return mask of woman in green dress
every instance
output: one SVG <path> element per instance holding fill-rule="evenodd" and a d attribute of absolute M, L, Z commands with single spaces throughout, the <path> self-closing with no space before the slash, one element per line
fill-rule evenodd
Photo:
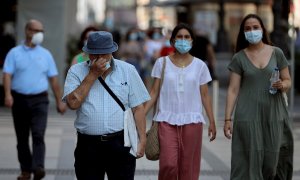
<path fill-rule="evenodd" d="M 230 180 L 288 180 L 292 179 L 293 167 L 293 139 L 286 100 L 284 96 L 291 86 L 291 81 L 288 67 L 288 63 L 281 49 L 277 47 L 271 46 L 267 32 L 260 17 L 254 14 L 249 14 L 243 20 L 241 24 L 237 40 L 236 51 L 228 68 L 230 71 L 230 80 L 227 95 L 225 114 L 224 134 L 228 139 L 232 139 L 231 176 Z M 277 93 L 273 94 L 269 92 L 271 75 L 276 66 L 280 72 L 280 79 L 271 86 L 277 89 Z M 231 117 L 235 107 L 235 111 L 233 125 L 231 122 Z"/>

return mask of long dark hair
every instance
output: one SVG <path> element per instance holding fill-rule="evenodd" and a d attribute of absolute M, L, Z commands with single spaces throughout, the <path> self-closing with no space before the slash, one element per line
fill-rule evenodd
<path fill-rule="evenodd" d="M 176 36 L 178 32 L 182 29 L 186 29 L 189 33 L 191 35 L 191 39 L 192 39 L 194 43 L 195 38 L 194 33 L 191 27 L 187 24 L 183 23 L 179 23 L 173 30 L 170 38 L 170 42 L 173 46 L 174 45 Z"/>
<path fill-rule="evenodd" d="M 263 35 L 262 40 L 265 44 L 269 44 L 270 46 L 272 44 L 270 40 L 269 36 L 261 18 L 258 15 L 254 14 L 247 14 L 249 15 L 245 16 L 241 23 L 237 39 L 236 48 L 235 52 L 239 52 L 239 51 L 248 47 L 249 46 L 249 42 L 246 39 L 244 33 L 244 29 L 245 23 L 248 19 L 253 18 L 257 19 L 259 22 L 261 26 L 263 31 Z"/>

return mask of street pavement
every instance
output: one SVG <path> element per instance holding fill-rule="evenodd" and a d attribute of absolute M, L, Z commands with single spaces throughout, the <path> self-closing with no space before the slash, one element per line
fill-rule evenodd
<path fill-rule="evenodd" d="M 75 117 L 75 111 L 68 110 L 63 116 L 56 113 L 54 105 L 50 103 L 50 109 L 48 121 L 48 125 L 45 138 L 47 151 L 46 152 L 46 156 L 45 165 L 47 176 L 43 179 L 48 180 L 75 180 L 74 167 L 73 168 L 74 158 L 73 154 L 76 142 L 76 132 L 73 125 Z M 215 102 L 218 106 L 218 110 L 216 118 L 217 126 L 217 137 L 215 141 L 210 142 L 207 133 L 207 125 L 205 125 L 203 136 L 202 158 L 201 167 L 201 173 L 199 179 L 204 180 L 228 180 L 230 172 L 231 146 L 231 141 L 226 139 L 223 134 L 223 124 L 226 90 L 224 85 L 226 80 L 223 75 L 220 79 L 220 87 L 218 97 Z M 14 131 L 10 109 L 0 106 L 0 180 L 15 180 L 17 175 L 20 173 L 17 157 L 15 132 Z M 290 114 L 294 116 L 293 130 L 295 142 L 294 169 L 294 173 L 293 180 L 300 180 L 300 109 L 300 95 L 295 96 L 295 105 L 294 112 Z M 137 160 L 135 180 L 156 180 L 158 172 L 158 161 L 149 161 L 144 157 Z M 150 117 L 147 117 L 147 128 L 149 128 L 151 122 Z M 219 73 L 225 69 L 221 68 L 216 71 Z M 213 88 L 210 87 L 211 94 L 213 94 Z"/>

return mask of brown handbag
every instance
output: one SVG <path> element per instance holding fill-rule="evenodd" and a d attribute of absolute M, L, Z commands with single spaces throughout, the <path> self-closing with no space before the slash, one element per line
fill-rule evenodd
<path fill-rule="evenodd" d="M 158 122 L 154 121 L 153 120 L 151 128 L 147 131 L 146 135 L 147 139 L 146 143 L 145 152 L 146 158 L 149 160 L 155 161 L 159 159 L 160 147 L 159 143 L 158 130 Z M 163 61 L 163 66 L 162 71 L 160 85 L 159 90 L 160 92 L 161 88 L 164 78 L 164 74 L 166 63 L 166 59 L 164 56 Z M 159 102 L 159 96 L 156 102 L 155 111 L 156 112 L 160 109 L 158 108 Z"/>

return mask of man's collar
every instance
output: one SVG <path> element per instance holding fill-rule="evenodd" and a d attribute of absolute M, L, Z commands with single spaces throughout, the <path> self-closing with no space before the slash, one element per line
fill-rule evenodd
<path fill-rule="evenodd" d="M 39 46 L 40 45 L 36 45 L 33 47 L 28 46 L 25 42 L 26 41 L 22 41 L 21 43 L 24 49 L 26 50 L 30 50 L 35 48 Z"/>

